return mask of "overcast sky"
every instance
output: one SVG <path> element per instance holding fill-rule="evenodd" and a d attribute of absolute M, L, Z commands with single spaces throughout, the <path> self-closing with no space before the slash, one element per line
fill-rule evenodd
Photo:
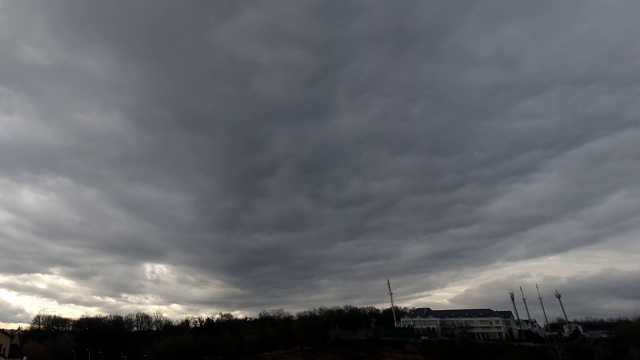
<path fill-rule="evenodd" d="M 563 315 L 552 291 L 562 292 L 569 318 L 628 316 L 640 314 L 640 34 L 638 1 L 486 1 L 482 2 L 244 1 L 0 1 L 0 322 L 28 322 L 39 310 L 69 316 L 91 313 L 127 313 L 134 310 L 160 311 L 173 318 L 230 311 L 249 315 L 271 307 L 293 311 L 329 305 L 388 306 L 386 279 L 391 279 L 397 305 L 448 309 L 464 307 L 512 310 L 508 292 L 524 288 L 532 315 L 542 321 L 534 283 L 539 284 L 550 319 Z"/>

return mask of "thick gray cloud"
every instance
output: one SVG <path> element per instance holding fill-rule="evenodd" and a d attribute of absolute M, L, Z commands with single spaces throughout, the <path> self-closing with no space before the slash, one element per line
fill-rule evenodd
<path fill-rule="evenodd" d="M 174 315 L 224 310 L 250 312 L 269 307 L 301 308 L 335 304 L 382 304 L 385 300 L 384 279 L 393 278 L 401 301 L 426 303 L 453 288 L 504 298 L 475 285 L 474 275 L 509 264 L 537 262 L 545 271 L 535 278 L 579 276 L 543 263 L 551 256 L 563 257 L 610 242 L 619 256 L 632 244 L 640 208 L 638 142 L 640 51 L 635 16 L 640 6 L 634 2 L 559 4 L 553 2 L 472 4 L 324 2 L 303 1 L 190 3 L 154 2 L 92 4 L 62 1 L 20 2 L 0 2 L 0 45 L 6 55 L 0 59 L 0 234 L 5 260 L 0 265 L 4 290 L 30 297 L 30 311 L 39 306 L 69 311 L 117 311 L 153 307 Z M 631 280 L 617 262 L 600 261 L 595 268 L 622 282 Z M 615 313 L 638 311 L 621 297 Z M 574 316 L 586 316 L 598 310 L 584 302 Z M 577 287 L 576 299 L 595 294 Z"/>
<path fill-rule="evenodd" d="M 0 304 L 1 308 L 0 316 L 2 317 L 2 323 L 8 324 L 23 323 L 28 323 L 32 318 L 32 314 L 26 311 L 22 306 L 11 303 L 4 300 L 0 300 Z"/>
<path fill-rule="evenodd" d="M 554 294 L 558 287 L 566 311 L 570 321 L 588 316 L 603 318 L 627 317 L 640 313 L 640 290 L 630 285 L 640 276 L 640 271 L 623 271 L 611 269 L 606 269 L 596 273 L 576 275 L 563 278 L 556 276 L 542 279 L 543 283 L 539 284 L 540 292 L 549 321 L 553 321 L 559 318 L 563 318 L 562 310 Z M 481 304 L 485 307 L 513 310 L 507 290 L 514 292 L 518 312 L 521 317 L 526 318 L 526 312 L 519 287 L 523 288 L 528 308 L 532 317 L 538 319 L 539 323 L 543 323 L 544 317 L 535 285 L 526 274 L 520 274 L 519 279 L 505 278 L 485 283 L 478 287 L 470 289 L 450 299 L 452 304 L 463 308 Z"/>

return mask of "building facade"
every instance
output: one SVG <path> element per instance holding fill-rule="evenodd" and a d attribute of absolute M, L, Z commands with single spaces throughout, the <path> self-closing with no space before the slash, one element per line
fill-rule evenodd
<path fill-rule="evenodd" d="M 433 310 L 429 308 L 418 308 L 409 313 L 406 317 L 402 318 L 400 322 L 402 327 L 412 327 L 417 331 L 428 337 L 469 338 L 479 340 L 512 340 L 518 337 L 518 327 L 515 319 L 511 311 L 498 311 L 487 309 Z"/>
<path fill-rule="evenodd" d="M 27 360 L 27 357 L 22 354 L 21 347 L 19 337 L 17 334 L 11 334 L 4 330 L 0 330 L 0 360 Z"/>

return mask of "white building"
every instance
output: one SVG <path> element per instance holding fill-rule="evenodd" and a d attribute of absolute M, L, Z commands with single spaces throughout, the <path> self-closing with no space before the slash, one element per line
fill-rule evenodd
<path fill-rule="evenodd" d="M 406 317 L 402 318 L 400 322 L 402 327 L 412 327 L 418 331 L 429 337 L 445 337 L 468 338 L 480 340 L 499 340 L 514 339 L 518 337 L 518 327 L 515 319 L 511 311 L 497 311 L 489 309 L 433 310 L 429 308 L 418 308 L 409 313 Z"/>
<path fill-rule="evenodd" d="M 544 328 L 545 327 L 540 326 L 537 321 L 533 318 L 530 322 L 528 319 L 521 319 L 520 322 L 520 328 L 523 330 L 527 331 L 527 330 L 539 335 L 542 337 L 546 337 L 546 332 Z"/>
<path fill-rule="evenodd" d="M 574 323 L 563 324 L 563 336 L 568 337 L 572 335 L 575 330 L 579 330 L 577 331 L 581 334 L 585 333 L 584 332 L 581 326 L 581 325 Z"/>

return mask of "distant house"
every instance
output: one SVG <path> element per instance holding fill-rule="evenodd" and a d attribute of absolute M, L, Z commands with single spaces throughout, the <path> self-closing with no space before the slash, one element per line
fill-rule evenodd
<path fill-rule="evenodd" d="M 487 309 L 433 310 L 429 308 L 418 308 L 409 313 L 407 316 L 401 319 L 401 326 L 406 327 L 411 327 L 429 337 L 443 337 L 470 338 L 480 340 L 500 340 L 515 339 L 518 335 L 518 329 L 516 321 L 511 311 L 498 311 Z"/>
<path fill-rule="evenodd" d="M 7 332 L 3 330 L 0 330 L 0 359 L 5 360 L 3 359 L 7 359 L 9 352 L 12 340 L 12 335 Z"/>
<path fill-rule="evenodd" d="M 27 360 L 27 357 L 23 355 L 19 338 L 19 335 L 10 333 L 4 330 L 0 330 L 0 360 Z"/>

